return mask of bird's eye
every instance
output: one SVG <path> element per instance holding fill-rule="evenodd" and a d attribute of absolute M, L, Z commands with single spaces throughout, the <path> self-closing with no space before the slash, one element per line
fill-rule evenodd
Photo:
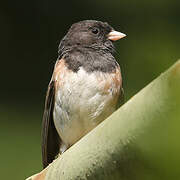
<path fill-rule="evenodd" d="M 93 28 L 92 31 L 92 33 L 97 34 L 99 33 L 99 29 L 97 28 Z"/>

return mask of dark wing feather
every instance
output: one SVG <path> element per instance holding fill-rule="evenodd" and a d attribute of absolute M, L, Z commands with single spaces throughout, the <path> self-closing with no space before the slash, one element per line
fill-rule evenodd
<path fill-rule="evenodd" d="M 46 97 L 44 115 L 43 114 L 42 131 L 42 158 L 43 168 L 44 168 L 54 160 L 56 155 L 58 154 L 59 150 L 60 143 L 60 139 L 55 127 L 53 119 L 53 115 L 54 103 L 55 89 L 54 82 L 52 79 L 51 82 L 49 84 L 47 93 Z"/>

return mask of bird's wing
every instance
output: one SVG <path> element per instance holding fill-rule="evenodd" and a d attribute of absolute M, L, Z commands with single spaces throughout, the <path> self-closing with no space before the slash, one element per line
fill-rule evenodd
<path fill-rule="evenodd" d="M 45 104 L 45 108 L 43 116 L 42 129 L 42 158 L 43 168 L 44 168 L 54 160 L 59 151 L 59 147 L 61 142 L 61 140 L 56 130 L 53 119 L 54 100 L 55 96 L 55 84 L 53 78 L 52 79 L 49 84 L 46 96 Z"/>

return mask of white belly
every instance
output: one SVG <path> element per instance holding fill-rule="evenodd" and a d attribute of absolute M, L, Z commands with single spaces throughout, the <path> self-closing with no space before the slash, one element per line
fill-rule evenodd
<path fill-rule="evenodd" d="M 77 73 L 71 72 L 65 74 L 63 72 L 57 75 L 56 80 L 61 78 L 61 84 L 56 86 L 55 103 L 53 115 L 56 128 L 62 140 L 66 147 L 69 147 L 77 141 L 88 132 L 96 126 L 102 121 L 115 111 L 119 95 L 120 85 L 118 87 L 113 80 L 115 73 L 110 76 L 108 73 L 97 72 L 93 73 L 89 73 L 85 72 L 81 67 Z"/>

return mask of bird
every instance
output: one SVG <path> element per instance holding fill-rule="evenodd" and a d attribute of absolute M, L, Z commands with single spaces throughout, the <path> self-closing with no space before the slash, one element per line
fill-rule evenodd
<path fill-rule="evenodd" d="M 124 101 L 124 93 L 122 85 L 122 79 L 120 66 L 114 57 L 115 49 L 113 42 L 125 37 L 125 34 L 117 31 L 106 22 L 91 20 L 83 20 L 73 24 L 65 36 L 60 42 L 58 49 L 58 57 L 54 67 L 53 73 L 50 81 L 48 87 L 45 101 L 45 105 L 42 124 L 42 160 L 43 168 L 46 168 L 58 155 L 64 153 L 69 148 L 114 112 Z"/>

